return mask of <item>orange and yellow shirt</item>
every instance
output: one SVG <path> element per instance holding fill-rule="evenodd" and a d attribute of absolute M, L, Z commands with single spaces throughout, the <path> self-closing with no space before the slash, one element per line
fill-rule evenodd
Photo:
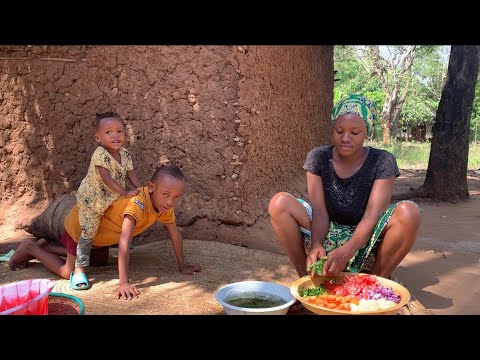
<path fill-rule="evenodd" d="M 176 219 L 174 209 L 172 208 L 166 211 L 159 213 L 153 207 L 148 187 L 139 188 L 139 192 L 136 196 L 130 197 L 122 197 L 114 202 L 105 212 L 102 218 L 96 235 L 93 241 L 93 246 L 97 247 L 118 244 L 124 217 L 127 214 L 133 216 L 136 220 L 136 224 L 134 228 L 133 236 L 140 234 L 156 222 L 164 224 L 169 224 L 174 223 Z M 78 208 L 76 204 L 66 217 L 64 224 L 65 230 L 77 243 L 81 233 L 81 228 L 78 219 Z"/>

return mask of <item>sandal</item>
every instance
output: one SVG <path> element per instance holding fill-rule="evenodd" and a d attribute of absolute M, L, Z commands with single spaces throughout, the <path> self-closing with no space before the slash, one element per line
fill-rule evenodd
<path fill-rule="evenodd" d="M 71 271 L 70 278 L 70 287 L 74 290 L 86 290 L 90 288 L 90 286 L 87 278 L 85 274 L 86 273 L 81 273 L 75 274 Z"/>
<path fill-rule="evenodd" d="M 6 262 L 10 261 L 10 259 L 15 252 L 15 250 L 13 249 L 8 252 L 8 253 L 4 255 L 0 255 L 0 262 Z"/>

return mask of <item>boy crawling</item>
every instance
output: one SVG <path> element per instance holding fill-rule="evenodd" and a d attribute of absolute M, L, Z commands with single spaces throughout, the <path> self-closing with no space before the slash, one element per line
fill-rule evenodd
<path fill-rule="evenodd" d="M 115 201 L 105 212 L 93 241 L 92 256 L 93 264 L 96 257 L 95 252 L 106 254 L 101 261 L 106 262 L 109 253 L 101 250 L 118 243 L 118 258 L 119 280 L 118 297 L 128 300 L 141 294 L 137 288 L 129 283 L 128 269 L 129 261 L 129 246 L 134 236 L 140 234 L 156 222 L 165 224 L 174 250 L 179 270 L 184 274 L 194 274 L 202 269 L 196 265 L 188 265 L 184 263 L 183 248 L 183 239 L 175 222 L 174 204 L 183 195 L 186 185 L 184 175 L 179 167 L 172 163 L 159 167 L 145 187 L 139 189 L 139 193 L 132 197 L 123 197 Z M 26 265 L 30 259 L 38 259 L 46 268 L 64 278 L 68 280 L 75 266 L 77 243 L 82 230 L 78 221 L 78 209 L 75 204 L 66 217 L 65 222 L 65 231 L 61 241 L 66 247 L 66 261 L 60 256 L 65 255 L 65 249 L 49 245 L 43 240 L 35 241 L 28 239 L 22 242 L 10 260 L 9 267 L 13 270 Z"/>

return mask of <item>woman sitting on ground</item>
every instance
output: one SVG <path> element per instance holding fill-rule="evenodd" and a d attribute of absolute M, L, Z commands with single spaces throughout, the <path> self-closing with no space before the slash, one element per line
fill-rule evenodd
<path fill-rule="evenodd" d="M 363 145 L 377 117 L 375 103 L 362 95 L 354 94 L 343 99 L 332 109 L 333 131 L 333 145 L 318 147 L 310 151 L 303 166 L 307 173 L 307 185 L 310 204 L 285 192 L 278 193 L 270 200 L 269 209 L 272 225 L 280 243 L 300 277 L 307 274 L 307 267 L 323 256 L 328 256 L 323 269 L 324 275 L 338 275 L 341 271 L 366 272 L 388 278 L 408 253 L 415 242 L 421 221 L 421 211 L 417 205 L 410 201 L 403 201 L 390 205 L 395 179 L 400 175 L 394 155 L 386 151 Z"/>

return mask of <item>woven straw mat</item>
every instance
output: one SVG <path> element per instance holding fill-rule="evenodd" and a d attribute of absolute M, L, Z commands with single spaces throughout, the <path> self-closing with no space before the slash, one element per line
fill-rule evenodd
<path fill-rule="evenodd" d="M 0 284 L 4 284 L 34 278 L 48 278 L 56 282 L 52 291 L 74 295 L 85 303 L 85 315 L 100 314 L 114 314 L 118 315 L 135 314 L 163 314 L 167 315 L 182 314 L 192 314 L 207 315 L 224 314 L 222 306 L 216 302 L 214 294 L 218 288 L 229 283 L 248 280 L 255 280 L 275 282 L 289 287 L 298 277 L 286 256 L 212 241 L 184 240 L 184 256 L 186 264 L 197 264 L 202 268 L 201 272 L 194 275 L 184 275 L 179 272 L 170 241 L 166 240 L 136 246 L 130 253 L 129 275 L 131 284 L 136 285 L 140 292 L 140 296 L 130 301 L 117 298 L 118 278 L 117 249 L 111 247 L 107 266 L 90 268 L 86 271 L 91 285 L 90 290 L 76 291 L 71 289 L 68 280 L 61 279 L 47 270 L 44 266 L 36 261 L 30 261 L 28 268 L 10 271 L 6 262 L 0 263 Z"/>

